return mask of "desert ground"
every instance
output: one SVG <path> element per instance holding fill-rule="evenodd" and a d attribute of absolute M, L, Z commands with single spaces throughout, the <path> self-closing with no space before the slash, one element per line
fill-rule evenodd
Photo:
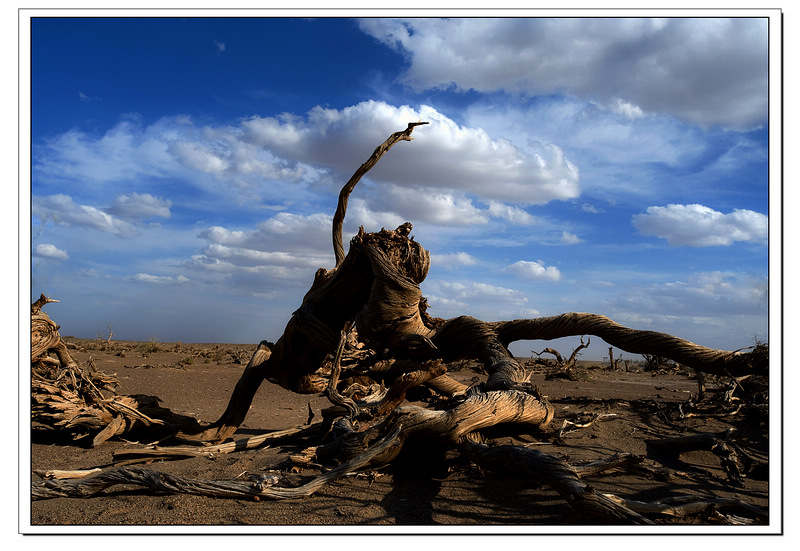
<path fill-rule="evenodd" d="M 391 465 L 374 471 L 350 475 L 327 484 L 310 497 L 277 501 L 160 494 L 135 486 L 115 486 L 89 498 L 52 498 L 30 502 L 30 525 L 50 532 L 104 529 L 122 533 L 169 527 L 216 527 L 225 532 L 245 526 L 267 534 L 278 530 L 302 533 L 315 526 L 343 530 L 382 526 L 386 531 L 465 527 L 514 532 L 568 532 L 570 526 L 591 526 L 591 522 L 576 516 L 570 506 L 551 488 L 507 473 L 487 471 L 463 459 L 455 450 L 430 442 L 408 443 L 403 455 Z M 688 414 L 681 406 L 699 391 L 694 372 L 680 366 L 648 371 L 637 365 L 613 370 L 599 362 L 579 362 L 574 380 L 548 377 L 548 367 L 529 362 L 532 380 L 555 407 L 555 418 L 544 432 L 510 437 L 500 428 L 486 435 L 494 442 L 531 447 L 579 465 L 624 452 L 642 456 L 640 464 L 587 477 L 586 481 L 597 490 L 644 503 L 695 495 L 697 499 L 731 498 L 769 512 L 769 422 L 765 410 L 741 409 L 734 414 Z M 64 337 L 75 360 L 118 378 L 117 395 L 157 395 L 163 407 L 205 422 L 217 420 L 255 347 L 248 345 L 108 341 Z M 297 486 L 321 473 L 315 465 L 294 465 L 288 458 L 317 443 L 312 437 L 253 450 L 177 460 L 156 460 L 140 466 L 184 477 L 208 480 L 228 480 L 256 474 L 275 474 L 285 486 Z M 114 452 L 142 448 L 149 440 L 117 437 L 91 449 L 36 431 L 30 444 L 31 484 L 41 484 L 44 471 L 107 468 L 114 464 Z M 322 409 L 331 405 L 324 396 L 296 394 L 264 381 L 234 440 L 306 424 L 311 410 L 319 421 Z M 653 445 L 653 440 L 700 434 L 726 435 L 751 462 L 741 485 L 731 482 L 718 456 L 708 450 L 683 451 Z M 735 529 L 731 524 L 766 522 L 746 509 L 734 508 L 680 517 L 660 513 L 648 516 L 666 533 L 688 525 Z M 470 385 L 487 377 L 470 365 L 448 366 L 450 375 Z M 433 397 L 421 390 L 407 396 L 414 403 L 428 405 Z M 726 387 L 727 381 L 711 378 L 705 382 L 709 389 Z"/>

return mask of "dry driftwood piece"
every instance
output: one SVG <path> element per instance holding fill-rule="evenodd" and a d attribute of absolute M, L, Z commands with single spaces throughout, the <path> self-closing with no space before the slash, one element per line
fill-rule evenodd
<path fill-rule="evenodd" d="M 769 522 L 769 513 L 763 509 L 749 504 L 739 499 L 708 497 L 693 495 L 677 496 L 653 502 L 644 502 L 622 498 L 611 494 L 604 494 L 607 498 L 640 514 L 678 518 L 700 515 L 710 515 L 717 512 L 731 510 L 742 512 L 761 522 Z M 728 524 L 753 524 L 752 520 L 748 518 L 738 522 L 724 522 Z"/>
<path fill-rule="evenodd" d="M 164 446 L 154 445 L 138 449 L 118 450 L 112 453 L 116 464 L 123 462 L 127 464 L 143 461 L 149 461 L 156 458 L 166 458 L 179 459 L 189 457 L 208 457 L 241 451 L 258 449 L 289 438 L 306 436 L 319 431 L 322 427 L 323 423 L 315 423 L 278 431 L 273 431 L 260 435 L 216 445 L 204 446 Z"/>
<path fill-rule="evenodd" d="M 236 480 L 216 481 L 189 479 L 158 472 L 150 469 L 119 467 L 81 479 L 45 480 L 42 485 L 34 486 L 32 490 L 32 499 L 36 500 L 60 497 L 90 497 L 109 487 L 119 484 L 139 485 L 160 493 L 177 494 L 181 493 L 214 497 L 237 498 L 248 497 L 252 499 L 291 499 L 310 496 L 326 484 L 361 468 L 371 461 L 374 455 L 380 454 L 388 447 L 392 446 L 398 435 L 399 429 L 373 447 L 370 451 L 319 476 L 303 486 L 292 488 L 284 488 L 271 486 L 275 481 L 273 477 L 256 476 L 247 481 Z"/>
<path fill-rule="evenodd" d="M 224 412 L 214 424 L 183 428 L 177 435 L 184 441 L 217 447 L 136 450 L 129 458 L 176 456 L 228 451 L 229 444 L 220 444 L 234 434 L 243 421 L 259 386 L 266 380 L 298 393 L 325 393 L 334 405 L 323 412 L 320 435 L 327 434 L 330 440 L 305 454 L 304 461 L 338 466 L 308 484 L 295 489 L 268 487 L 264 480 L 212 482 L 189 481 L 142 469 L 116 469 L 80 480 L 46 481 L 32 489 L 37 498 L 58 496 L 87 497 L 113 484 L 134 483 L 159 491 L 193 493 L 226 497 L 280 499 L 308 495 L 329 481 L 356 470 L 385 466 L 397 457 L 408 439 L 442 443 L 487 468 L 513 471 L 553 487 L 577 512 L 595 522 L 648 524 L 652 522 L 622 499 L 599 494 L 581 480 L 581 474 L 634 462 L 629 458 L 613 458 L 608 464 L 575 468 L 552 456 L 520 446 L 486 446 L 478 433 L 501 424 L 524 432 L 541 431 L 553 420 L 554 408 L 529 380 L 529 373 L 509 351 L 509 344 L 521 340 L 549 340 L 569 336 L 594 335 L 629 353 L 656 354 L 707 373 L 737 376 L 768 373 L 768 350 L 761 346 L 747 353 L 713 350 L 661 332 L 632 330 L 596 313 L 570 313 L 538 319 L 486 322 L 466 315 L 447 320 L 430 317 L 420 287 L 430 268 L 430 255 L 411 235 L 411 223 L 369 234 L 360 228 L 346 255 L 341 234 L 349 195 L 366 172 L 397 142 L 410 140 L 413 129 L 425 122 L 414 122 L 382 143 L 342 188 L 331 230 L 336 264 L 330 271 L 320 267 L 310 288 L 276 343 L 260 342 L 235 387 Z M 469 388 L 447 376 L 446 365 L 465 360 L 478 361 L 489 376 L 485 383 Z M 406 392 L 421 384 L 444 396 L 442 408 L 425 408 L 405 403 Z M 264 444 L 269 438 L 233 443 L 231 451 Z"/>

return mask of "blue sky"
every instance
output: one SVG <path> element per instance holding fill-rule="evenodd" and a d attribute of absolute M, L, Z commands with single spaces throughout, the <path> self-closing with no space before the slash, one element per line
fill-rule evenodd
<path fill-rule="evenodd" d="M 711 347 L 736 350 L 768 337 L 769 173 L 769 19 L 756 17 L 730 19 L 710 18 L 330 18 L 32 18 L 31 23 L 31 298 L 42 293 L 62 301 L 47 308 L 65 335 L 93 338 L 112 329 L 116 339 L 249 343 L 277 339 L 320 267 L 334 267 L 329 228 L 340 188 L 380 142 L 413 120 L 430 121 L 414 132 L 415 141 L 398 143 L 355 188 L 345 222 L 345 240 L 362 225 L 370 232 L 412 221 L 416 240 L 432 252 L 432 268 L 422 288 L 434 315 L 447 318 L 465 314 L 488 320 L 540 317 L 573 311 L 598 312 L 630 327 L 668 332 Z M 584 358 L 598 359 L 607 354 L 607 346 L 595 338 Z M 523 342 L 511 350 L 524 355 L 554 343 Z M 555 343 L 569 353 L 575 339 Z"/>

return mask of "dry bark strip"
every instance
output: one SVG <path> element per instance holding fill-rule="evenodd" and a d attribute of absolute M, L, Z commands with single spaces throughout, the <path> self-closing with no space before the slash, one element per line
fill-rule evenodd
<path fill-rule="evenodd" d="M 113 452 L 114 462 L 118 464 L 122 463 L 129 464 L 136 462 L 150 461 L 157 458 L 181 459 L 188 457 L 208 457 L 248 450 L 259 449 L 286 439 L 305 436 L 319 432 L 324 423 L 319 423 L 303 425 L 288 429 L 277 431 L 216 445 L 204 446 L 191 445 L 187 446 L 161 446 L 155 445 L 137 449 L 119 450 Z"/>
<path fill-rule="evenodd" d="M 248 481 L 238 480 L 215 481 L 192 479 L 172 475 L 148 469 L 125 467 L 117 467 L 104 472 L 80 479 L 62 479 L 44 480 L 41 484 L 32 486 L 32 500 L 48 499 L 58 497 L 84 498 L 93 496 L 107 488 L 117 485 L 139 485 L 157 493 L 178 494 L 188 494 L 224 498 L 242 498 L 278 500 L 308 497 L 330 482 L 357 470 L 371 461 L 374 456 L 383 453 L 386 448 L 394 445 L 400 430 L 399 426 L 397 431 L 378 443 L 366 453 L 321 475 L 304 485 L 294 488 L 271 487 L 272 477 L 257 476 Z"/>

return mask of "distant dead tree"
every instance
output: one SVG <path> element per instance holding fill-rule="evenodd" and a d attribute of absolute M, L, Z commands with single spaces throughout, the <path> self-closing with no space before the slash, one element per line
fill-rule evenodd
<path fill-rule="evenodd" d="M 574 370 L 580 351 L 586 348 L 590 345 L 590 338 L 584 345 L 583 336 L 580 336 L 580 345 L 574 349 L 568 359 L 565 360 L 557 350 L 548 347 L 539 352 L 532 351 L 532 353 L 538 356 L 547 353 L 555 356 L 556 360 L 556 366 L 546 374 L 546 380 L 558 378 L 563 378 L 571 380 L 576 380 L 576 378 Z"/>
<path fill-rule="evenodd" d="M 609 357 L 610 369 L 613 370 L 618 370 L 620 358 L 614 358 L 613 347 L 609 347 Z"/>
<path fill-rule="evenodd" d="M 660 355 L 650 354 L 642 354 L 645 362 L 644 369 L 647 371 L 653 371 L 667 367 L 671 363 L 669 358 Z"/>

